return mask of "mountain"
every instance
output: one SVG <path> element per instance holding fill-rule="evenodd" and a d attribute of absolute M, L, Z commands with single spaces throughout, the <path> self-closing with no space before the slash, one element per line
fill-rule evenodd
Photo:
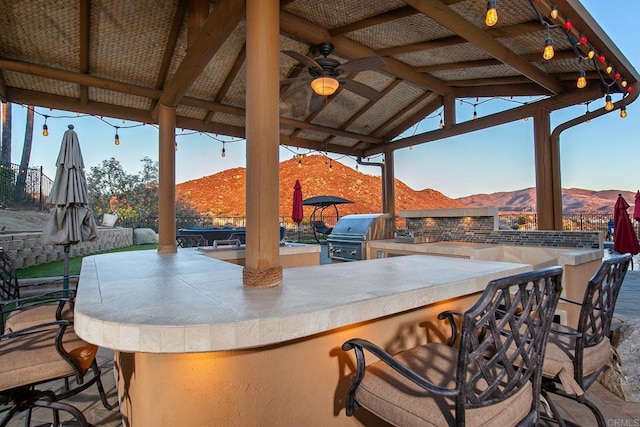
<path fill-rule="evenodd" d="M 610 190 L 603 190 L 599 191 L 573 188 L 562 190 L 563 213 L 567 214 L 578 213 L 593 213 L 612 214 L 618 194 L 622 194 L 626 201 L 633 207 L 635 199 L 635 193 L 630 191 Z M 498 192 L 490 194 L 478 194 L 456 199 L 459 202 L 468 207 L 495 207 L 504 212 L 536 212 L 536 192 L 534 187 L 521 190 L 509 192 Z"/>
<path fill-rule="evenodd" d="M 291 216 L 292 210 L 293 190 L 296 179 L 300 181 L 304 199 L 321 195 L 330 195 L 342 197 L 355 202 L 339 206 L 339 215 L 382 212 L 382 186 L 380 177 L 359 172 L 339 162 L 330 160 L 321 155 L 312 155 L 303 157 L 300 168 L 297 158 L 280 162 L 280 182 L 279 215 L 285 217 Z M 181 183 L 176 185 L 177 196 L 182 196 L 201 213 L 219 216 L 245 216 L 246 201 L 245 196 L 246 172 L 245 168 L 233 168 L 202 178 Z M 395 179 L 395 198 L 396 210 L 417 209 L 462 208 L 463 204 L 447 197 L 432 188 L 418 191 L 412 189 L 402 182 Z M 314 207 L 304 206 L 305 217 L 311 215 Z M 333 211 L 326 214 L 332 215 Z"/>

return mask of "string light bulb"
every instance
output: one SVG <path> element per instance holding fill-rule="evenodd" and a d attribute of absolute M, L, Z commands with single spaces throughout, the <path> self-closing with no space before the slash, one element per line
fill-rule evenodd
<path fill-rule="evenodd" d="M 441 116 L 439 123 L 439 128 L 442 129 L 444 128 L 444 123 L 442 118 Z"/>
<path fill-rule="evenodd" d="M 626 118 L 627 116 L 626 106 L 624 105 L 623 105 L 620 110 L 620 117 L 622 118 Z"/>
<path fill-rule="evenodd" d="M 176 153 L 178 150 L 178 146 L 177 141 L 174 142 L 174 147 Z"/>
<path fill-rule="evenodd" d="M 584 70 L 580 70 L 579 72 L 579 76 L 577 80 L 577 88 L 582 89 L 587 86 L 586 74 Z"/>
<path fill-rule="evenodd" d="M 495 26 L 498 21 L 498 16 L 496 8 L 496 0 L 489 0 L 487 4 L 487 9 L 485 21 L 486 25 L 490 27 Z"/>
<path fill-rule="evenodd" d="M 474 104 L 473 119 L 474 120 L 475 120 L 479 117 L 478 116 L 476 108 L 476 105 L 478 104 Z"/>
<path fill-rule="evenodd" d="M 329 162 L 329 172 L 333 173 L 331 172 L 333 172 L 332 161 L 331 159 Z"/>
<path fill-rule="evenodd" d="M 595 55 L 595 50 L 592 48 L 591 47 L 587 54 L 587 57 L 592 60 Z"/>
<path fill-rule="evenodd" d="M 45 121 L 42 128 L 42 135 L 46 137 L 49 135 L 48 128 L 46 122 L 49 116 L 47 115 L 45 115 Z"/>
<path fill-rule="evenodd" d="M 580 45 L 585 46 L 587 45 L 587 37 L 582 33 L 580 33 L 579 40 Z"/>
<path fill-rule="evenodd" d="M 623 81 L 620 83 L 623 88 L 626 88 L 628 84 L 629 83 L 625 80 L 621 80 Z"/>
<path fill-rule="evenodd" d="M 114 144 L 117 146 L 121 145 L 120 144 L 120 139 L 118 133 L 118 127 L 116 127 L 116 131 L 114 139 Z"/>
<path fill-rule="evenodd" d="M 552 19 L 556 19 L 558 17 L 558 13 L 557 4 L 556 6 L 555 4 L 551 6 L 550 16 Z"/>
<path fill-rule="evenodd" d="M 610 111 L 613 110 L 614 107 L 610 93 L 605 96 L 605 109 L 606 111 Z"/>
<path fill-rule="evenodd" d="M 298 168 L 302 168 L 302 161 L 301 157 L 298 157 Z"/>
<path fill-rule="evenodd" d="M 563 25 L 566 31 L 570 31 L 573 27 L 573 23 L 570 18 L 566 18 L 565 22 Z"/>
<path fill-rule="evenodd" d="M 609 64 L 608 64 L 605 69 L 605 70 L 607 74 L 611 74 L 611 73 L 613 69 L 611 65 Z"/>
<path fill-rule="evenodd" d="M 222 158 L 226 157 L 225 142 L 221 143 L 224 145 L 222 145 L 221 156 Z"/>
<path fill-rule="evenodd" d="M 543 53 L 543 57 L 545 60 L 549 60 L 553 58 L 554 54 L 555 54 L 553 45 L 553 41 L 551 37 L 548 37 L 545 42 L 545 45 Z"/>

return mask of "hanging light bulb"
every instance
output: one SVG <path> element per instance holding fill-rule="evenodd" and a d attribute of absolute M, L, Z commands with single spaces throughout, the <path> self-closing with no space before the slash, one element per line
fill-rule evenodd
<path fill-rule="evenodd" d="M 626 118 L 627 116 L 626 106 L 624 105 L 623 105 L 620 110 L 620 117 L 622 118 Z"/>
<path fill-rule="evenodd" d="M 333 172 L 332 161 L 331 159 L 329 162 L 329 172 Z"/>
<path fill-rule="evenodd" d="M 523 121 L 525 121 L 525 122 L 529 120 L 529 119 L 528 115 L 527 117 L 525 117 L 524 116 Z"/>
<path fill-rule="evenodd" d="M 553 41 L 551 37 L 548 37 L 545 42 L 545 45 L 543 53 L 543 57 L 545 60 L 549 60 L 553 58 L 554 54 L 555 54 L 553 45 Z"/>
<path fill-rule="evenodd" d="M 485 22 L 487 26 L 493 26 L 497 23 L 498 19 L 498 16 L 496 8 L 496 0 L 489 0 L 487 4 L 487 9 Z"/>
<path fill-rule="evenodd" d="M 356 168 L 356 171 L 359 171 L 359 166 L 356 162 L 355 170 Z"/>
<path fill-rule="evenodd" d="M 221 153 L 221 157 L 223 158 L 226 157 L 225 142 L 223 142 Z"/>
<path fill-rule="evenodd" d="M 569 31 L 573 28 L 573 24 L 570 18 L 566 18 L 565 23 L 563 25 L 565 29 L 565 30 Z"/>
<path fill-rule="evenodd" d="M 49 135 L 47 123 L 48 115 L 44 115 L 44 123 L 42 129 L 42 135 L 46 137 Z"/>
<path fill-rule="evenodd" d="M 598 60 L 600 63 L 604 64 L 606 62 L 606 58 L 603 54 L 599 55 Z"/>
<path fill-rule="evenodd" d="M 478 117 L 476 107 L 476 105 L 474 105 L 473 120 L 476 120 Z"/>
<path fill-rule="evenodd" d="M 551 6 L 550 16 L 552 19 L 556 19 L 558 17 L 558 13 L 557 4 L 556 6 L 555 4 Z"/>
<path fill-rule="evenodd" d="M 614 79 L 616 80 L 620 80 L 621 78 L 621 77 L 620 73 L 616 72 L 614 75 Z"/>
<path fill-rule="evenodd" d="M 175 146 L 174 148 L 176 153 L 178 150 L 178 145 L 176 140 L 174 143 L 175 145 Z"/>
<path fill-rule="evenodd" d="M 611 96 L 610 94 L 607 94 L 605 98 L 605 109 L 606 111 L 610 111 L 613 110 L 614 107 Z"/>
<path fill-rule="evenodd" d="M 116 146 L 120 145 L 120 141 L 119 136 L 117 132 L 117 129 L 116 131 L 115 137 L 114 139 L 114 143 Z"/>
<path fill-rule="evenodd" d="M 595 52 L 593 48 L 590 48 L 590 49 L 587 55 L 588 58 L 591 59 L 595 56 Z"/>
<path fill-rule="evenodd" d="M 580 33 L 579 40 L 580 45 L 585 46 L 587 45 L 587 37 L 582 33 Z"/>
<path fill-rule="evenodd" d="M 300 156 L 298 159 L 298 168 L 302 168 L 302 161 Z"/>
<path fill-rule="evenodd" d="M 628 84 L 629 83 L 625 80 L 622 80 L 621 85 L 624 88 L 626 88 Z"/>
<path fill-rule="evenodd" d="M 605 69 L 605 70 L 607 74 L 611 74 L 611 73 L 613 69 L 611 65 L 609 64 L 608 64 Z"/>
<path fill-rule="evenodd" d="M 587 86 L 586 74 L 584 70 L 580 70 L 579 72 L 579 76 L 577 80 L 577 88 L 581 89 Z"/>
<path fill-rule="evenodd" d="M 439 127 L 440 129 L 444 128 L 444 123 L 442 118 L 441 116 L 439 123 Z"/>

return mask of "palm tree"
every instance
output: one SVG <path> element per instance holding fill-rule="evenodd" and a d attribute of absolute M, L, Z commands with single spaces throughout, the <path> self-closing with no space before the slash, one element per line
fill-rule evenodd
<path fill-rule="evenodd" d="M 24 202 L 25 190 L 28 168 L 29 168 L 30 155 L 32 147 L 34 120 L 34 108 L 30 105 L 27 110 L 25 133 L 21 162 L 16 181 L 16 201 L 20 204 Z"/>

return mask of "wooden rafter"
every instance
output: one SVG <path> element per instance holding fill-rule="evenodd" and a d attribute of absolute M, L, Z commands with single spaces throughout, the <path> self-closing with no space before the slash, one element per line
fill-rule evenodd
<path fill-rule="evenodd" d="M 83 74 L 89 74 L 90 70 L 90 22 L 91 6 L 89 0 L 81 0 L 79 3 L 80 7 L 79 26 L 80 30 L 79 39 L 80 43 L 79 56 L 79 61 L 80 65 L 79 72 Z M 80 84 L 80 103 L 87 105 L 89 98 L 87 85 Z"/>
<path fill-rule="evenodd" d="M 556 94 L 561 92 L 562 86 L 556 81 L 541 70 L 522 58 L 517 54 L 504 45 L 499 42 L 486 32 L 477 28 L 443 4 L 437 1 L 415 0 L 406 0 L 409 4 L 440 24 L 448 28 L 468 41 L 486 52 L 490 55 L 513 68 L 534 82 Z"/>
<path fill-rule="evenodd" d="M 442 103 L 442 99 L 440 97 L 429 103 L 408 117 L 398 125 L 385 132 L 384 137 L 384 141 L 388 141 L 399 135 L 407 129 L 441 107 Z M 424 100 L 430 94 L 426 94 L 419 98 L 403 109 L 405 113 L 409 111 Z M 383 130 L 385 126 L 390 126 L 388 121 L 378 128 Z"/>

